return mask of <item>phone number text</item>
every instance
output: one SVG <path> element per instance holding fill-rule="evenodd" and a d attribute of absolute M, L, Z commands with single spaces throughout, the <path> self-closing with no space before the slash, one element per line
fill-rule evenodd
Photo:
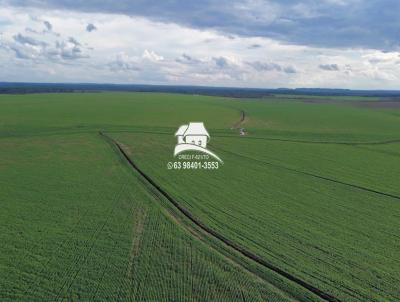
<path fill-rule="evenodd" d="M 174 162 L 168 162 L 167 165 L 167 169 L 170 170 L 201 170 L 199 169 L 208 170 L 215 170 L 219 168 L 219 163 L 216 161 L 205 162 L 189 161 L 178 161 Z"/>

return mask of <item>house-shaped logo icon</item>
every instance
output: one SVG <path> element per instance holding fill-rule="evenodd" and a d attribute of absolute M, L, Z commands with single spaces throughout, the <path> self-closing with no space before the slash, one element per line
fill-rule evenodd
<path fill-rule="evenodd" d="M 210 139 L 210 135 L 206 129 L 203 122 L 190 122 L 189 124 L 183 125 L 179 127 L 175 134 L 177 138 L 177 144 L 175 148 L 174 155 L 175 156 L 185 151 L 199 151 L 207 154 L 212 156 L 221 162 L 223 161 L 215 154 L 206 148 L 208 143 Z"/>
<path fill-rule="evenodd" d="M 175 134 L 178 140 L 178 144 L 191 144 L 200 146 L 204 148 L 206 148 L 208 142 L 210 138 L 210 136 L 204 126 L 204 123 L 200 122 L 192 122 L 188 124 L 190 125 L 181 125 Z"/>

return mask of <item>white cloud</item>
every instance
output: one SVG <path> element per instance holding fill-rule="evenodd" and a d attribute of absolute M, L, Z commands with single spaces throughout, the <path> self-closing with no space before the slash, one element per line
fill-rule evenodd
<path fill-rule="evenodd" d="M 269 38 L 229 36 L 208 30 L 200 30 L 174 24 L 150 21 L 141 17 L 131 17 L 115 14 L 87 13 L 26 8 L 2 7 L 0 11 L 0 33 L 0 60 L 2 67 L 0 71 L 0 81 L 53 81 L 132 83 L 216 85 L 258 87 L 318 87 L 371 88 L 397 88 L 400 77 L 400 71 L 396 62 L 400 61 L 399 52 L 383 52 L 365 49 L 331 49 L 285 44 Z M 87 31 L 88 24 L 96 24 L 96 30 Z M 337 5 L 346 5 L 346 1 L 337 1 Z"/>
<path fill-rule="evenodd" d="M 156 62 L 164 60 L 164 57 L 158 54 L 151 50 L 150 51 L 146 49 L 145 49 L 142 55 L 142 58 L 145 59 L 146 59 L 152 62 Z"/>

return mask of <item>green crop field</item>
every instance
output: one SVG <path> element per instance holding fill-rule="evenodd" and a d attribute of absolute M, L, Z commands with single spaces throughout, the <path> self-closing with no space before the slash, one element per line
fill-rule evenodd
<path fill-rule="evenodd" d="M 0 301 L 351 301 L 400 301 L 400 108 L 372 108 L 361 104 L 381 101 L 373 98 L 325 97 L 327 101 L 305 96 L 272 96 L 260 99 L 237 99 L 180 94 L 99 92 L 87 93 L 0 95 Z M 217 169 L 168 169 L 168 163 L 180 161 L 173 156 L 178 126 L 193 121 L 203 121 L 211 137 L 208 147 L 224 160 Z M 245 128 L 245 136 L 239 135 L 239 128 Z"/>

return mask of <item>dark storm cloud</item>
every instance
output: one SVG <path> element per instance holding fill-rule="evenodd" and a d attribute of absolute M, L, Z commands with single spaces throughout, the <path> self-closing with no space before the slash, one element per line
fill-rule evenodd
<path fill-rule="evenodd" d="M 157 21 L 178 23 L 195 28 L 218 30 L 229 35 L 256 36 L 269 37 L 290 43 L 327 47 L 363 47 L 387 50 L 396 49 L 400 44 L 399 38 L 400 24 L 399 12 L 400 8 L 400 1 L 396 0 L 269 0 L 260 1 L 240 0 L 211 0 L 197 1 L 177 0 L 173 1 L 141 0 L 132 1 L 126 0 L 117 1 L 105 0 L 79 2 L 67 0 L 0 0 L 0 3 L 6 3 L 10 5 L 31 6 L 46 8 L 70 9 L 88 12 L 121 13 L 132 16 L 141 16 Z"/>

